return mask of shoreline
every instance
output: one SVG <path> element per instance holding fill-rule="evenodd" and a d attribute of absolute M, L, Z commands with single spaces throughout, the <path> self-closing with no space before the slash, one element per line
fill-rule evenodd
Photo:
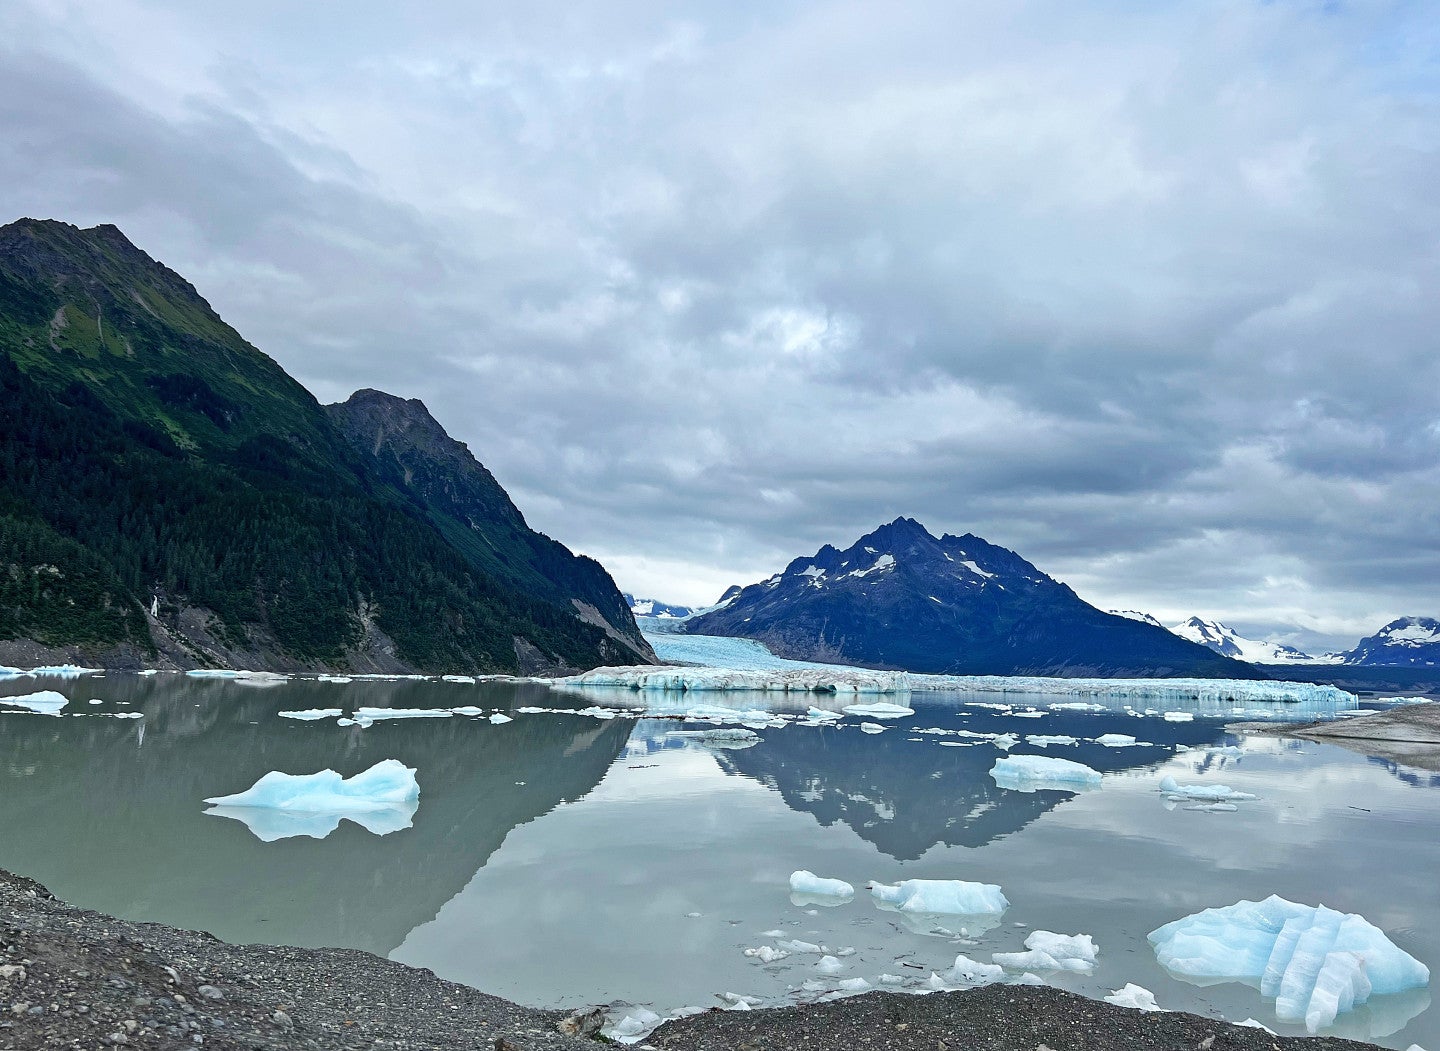
<path fill-rule="evenodd" d="M 33 880 L 0 870 L 0 1051 L 52 1048 L 215 1048 L 238 1051 L 358 1051 L 363 1048 L 523 1051 L 595 1048 L 596 1041 L 563 1035 L 555 1026 L 571 1012 L 528 1008 L 363 951 L 229 944 L 202 932 L 122 920 L 66 904 Z M 879 992 L 813 1005 L 738 1011 L 714 1010 L 666 1023 L 642 1043 L 666 1051 L 918 1051 L 1034 1051 L 1041 1045 L 1060 1051 L 1205 1048 L 1212 1051 L 1363 1051 L 1375 1045 L 1329 1037 L 1276 1037 L 1266 1031 L 1181 1012 L 1145 1013 L 1047 987 L 996 985 L 972 991 L 913 995 Z"/>

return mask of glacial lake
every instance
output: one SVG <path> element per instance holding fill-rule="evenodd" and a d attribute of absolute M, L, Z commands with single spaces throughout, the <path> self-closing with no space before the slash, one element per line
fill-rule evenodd
<path fill-rule="evenodd" d="M 274 683 L 117 674 L 0 680 L 0 697 L 55 689 L 69 700 L 59 717 L 21 712 L 0 715 L 0 866 L 38 879 L 64 900 L 124 917 L 210 931 L 229 941 L 361 948 L 527 1004 L 562 1007 L 621 1002 L 668 1010 L 719 1005 L 727 992 L 779 1003 L 816 972 L 814 953 L 763 964 L 742 950 L 794 939 L 845 951 L 842 978 L 894 975 L 916 982 L 966 956 L 1021 950 L 1030 929 L 1092 934 L 1101 951 L 1093 974 L 1047 974 L 1047 983 L 1097 997 L 1132 982 L 1153 991 L 1161 1006 L 1304 1032 L 1276 1022 L 1273 1002 L 1242 983 L 1195 986 L 1162 970 L 1144 936 L 1155 927 L 1203 909 L 1273 895 L 1361 914 L 1433 970 L 1440 965 L 1440 775 L 1305 741 L 1227 733 L 1221 719 L 1055 709 L 1056 697 L 913 693 L 914 716 L 881 721 L 849 716 L 836 725 L 763 726 L 753 747 L 725 747 L 669 733 L 698 723 L 519 709 L 633 705 L 634 693 L 564 692 L 535 684 L 291 679 Z M 205 798 L 245 790 L 268 771 L 356 773 L 392 757 L 416 769 L 421 795 L 410 826 L 380 835 L 346 819 L 327 835 L 263 840 L 245 820 L 206 814 Z M 919 877 L 999 883 L 1011 905 L 1001 918 L 953 928 L 877 908 L 864 885 Z M 1397 1047 L 1440 1047 L 1440 1015 L 1426 990 L 1372 999 L 1325 1031 Z M 1102 787 L 1085 792 L 1000 789 L 988 772 L 1004 754 L 1056 755 L 1103 773 Z M 285 709 L 432 708 L 477 707 L 484 715 L 381 720 L 366 728 L 278 717 Z M 1222 784 L 1257 796 L 1224 813 L 1168 804 L 1157 787 L 1166 774 L 1183 783 Z M 832 908 L 790 898 L 788 876 L 799 868 L 855 884 L 855 900 Z M 708 703 L 792 713 L 849 702 L 771 694 L 688 695 Z M 1074 736 L 1079 744 L 1037 747 L 1032 735 Z M 1136 737 L 1130 748 L 1095 743 L 1105 733 Z M 969 735 L 1016 734 L 1018 744 Z"/>

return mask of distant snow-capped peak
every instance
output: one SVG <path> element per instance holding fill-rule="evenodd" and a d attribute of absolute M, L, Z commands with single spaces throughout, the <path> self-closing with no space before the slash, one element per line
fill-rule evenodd
<path fill-rule="evenodd" d="M 1216 620 L 1193 616 L 1168 628 L 1174 634 L 1205 646 L 1220 654 L 1251 663 L 1268 664 L 1335 663 L 1334 656 L 1315 657 L 1287 644 L 1246 638 L 1228 626 Z"/>
<path fill-rule="evenodd" d="M 1157 618 L 1145 612 L 1130 610 L 1112 610 L 1107 611 L 1112 615 L 1118 616 L 1163 628 L 1166 627 Z"/>

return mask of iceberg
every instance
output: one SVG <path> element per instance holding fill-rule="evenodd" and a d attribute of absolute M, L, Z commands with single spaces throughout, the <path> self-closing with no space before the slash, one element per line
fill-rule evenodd
<path fill-rule="evenodd" d="M 1010 906 L 998 885 L 956 880 L 909 879 L 894 885 L 872 882 L 870 889 L 875 899 L 900 911 L 939 914 L 981 915 L 1000 915 Z"/>
<path fill-rule="evenodd" d="M 833 955 L 823 955 L 815 965 L 815 969 L 823 974 L 836 974 L 845 970 L 847 965 Z"/>
<path fill-rule="evenodd" d="M 866 716 L 879 719 L 894 719 L 906 717 L 915 714 L 914 709 L 905 706 L 881 702 L 850 705 L 843 708 L 844 713 L 854 716 Z"/>
<path fill-rule="evenodd" d="M 1234 790 L 1227 785 L 1219 784 L 1200 785 L 1196 784 L 1179 785 L 1172 776 L 1167 775 L 1160 781 L 1159 790 L 1170 800 L 1176 802 L 1191 800 L 1206 802 L 1228 802 L 1253 800 L 1259 798 L 1253 794 Z"/>
<path fill-rule="evenodd" d="M 1025 942 L 1027 952 L 992 953 L 994 963 L 1008 970 L 1037 971 L 1067 971 L 1089 974 L 1093 969 L 1098 951 L 1091 936 L 1082 934 L 1071 936 L 1040 930 L 1031 931 Z"/>
<path fill-rule="evenodd" d="M 754 948 L 745 948 L 742 953 L 747 957 L 757 959 L 764 964 L 770 964 L 789 957 L 789 952 L 769 946 L 762 946 Z"/>
<path fill-rule="evenodd" d="M 307 775 L 293 775 L 277 771 L 265 774 L 245 792 L 204 799 L 213 806 L 206 814 L 241 819 L 259 839 L 267 841 L 298 836 L 323 838 L 335 829 L 342 818 L 352 820 L 380 836 L 409 827 L 418 806 L 419 789 L 414 770 L 393 759 L 387 759 L 347 779 L 330 769 Z"/>
<path fill-rule="evenodd" d="M 1028 735 L 1025 739 L 1026 743 L 1038 747 L 1047 747 L 1051 745 L 1078 745 L 1078 739 L 1068 735 Z"/>
<path fill-rule="evenodd" d="M 989 773 L 999 787 L 1013 790 L 1030 791 L 1055 788 L 1072 791 L 1099 786 L 1102 780 L 1101 774 L 1093 769 L 1080 763 L 1058 757 L 1022 755 L 998 759 Z"/>
<path fill-rule="evenodd" d="M 277 713 L 279 717 L 303 721 L 315 721 L 332 718 L 337 718 L 343 715 L 343 709 L 307 709 L 309 710 L 283 711 Z"/>
<path fill-rule="evenodd" d="M 662 1023 L 662 1017 L 651 1010 L 641 1007 L 632 1007 L 618 1020 L 607 1025 L 601 1029 L 601 1034 L 609 1039 L 622 1044 L 633 1044 L 643 1039 Z"/>
<path fill-rule="evenodd" d="M 715 728 L 696 730 L 673 730 L 666 733 L 666 737 L 688 738 L 704 743 L 758 743 L 761 739 L 759 735 L 751 730 L 739 727 L 715 727 Z"/>
<path fill-rule="evenodd" d="M 452 717 L 454 713 L 449 709 L 417 709 L 361 707 L 354 712 L 355 723 L 360 724 L 360 719 L 367 719 L 373 721 L 395 719 L 424 718 L 445 718 Z"/>
<path fill-rule="evenodd" d="M 90 668 L 68 664 L 51 666 L 41 666 L 30 669 L 26 674 L 33 677 L 53 677 L 70 678 L 99 673 L 104 669 Z"/>
<path fill-rule="evenodd" d="M 1403 992 L 1428 985 L 1429 969 L 1392 943 L 1384 933 L 1360 916 L 1297 903 L 1273 895 L 1261 902 L 1244 900 L 1228 907 L 1207 909 L 1157 928 L 1148 935 L 1160 964 L 1174 975 L 1204 984 L 1225 981 L 1258 982 L 1262 996 L 1275 998 L 1277 1019 L 1288 1022 L 1303 1022 L 1311 1034 L 1332 1024 L 1338 1015 L 1366 1002 L 1369 996 Z"/>
<path fill-rule="evenodd" d="M 490 723 L 498 725 L 512 722 L 513 718 L 502 713 L 494 713 L 488 718 Z"/>
<path fill-rule="evenodd" d="M 881 724 L 870 722 L 862 722 L 859 729 L 868 734 L 874 734 L 884 732 L 886 728 Z"/>
<path fill-rule="evenodd" d="M 979 963 L 962 954 L 956 956 L 954 963 L 950 968 L 938 975 L 939 979 L 949 987 L 976 988 L 996 983 L 1004 979 L 1004 970 L 1000 965 Z"/>
<path fill-rule="evenodd" d="M 1128 747 L 1138 745 L 1137 739 L 1133 736 L 1115 733 L 1108 733 L 1094 739 L 1094 742 L 1106 747 Z"/>
<path fill-rule="evenodd" d="M 798 905 L 814 903 L 827 904 L 841 904 L 855 895 L 854 885 L 839 879 L 820 877 L 807 870 L 797 870 L 791 874 L 789 882 L 793 902 Z"/>
<path fill-rule="evenodd" d="M 42 715 L 59 716 L 61 712 L 68 704 L 68 699 L 56 691 L 40 691 L 30 694 L 0 698 L 0 712 L 4 712 L 7 707 Z"/>
<path fill-rule="evenodd" d="M 1158 1012 L 1163 1010 L 1156 1001 L 1153 993 L 1149 990 L 1130 982 L 1122 988 L 1114 991 L 1102 998 L 1106 1002 L 1119 1006 L 1146 1012 Z"/>

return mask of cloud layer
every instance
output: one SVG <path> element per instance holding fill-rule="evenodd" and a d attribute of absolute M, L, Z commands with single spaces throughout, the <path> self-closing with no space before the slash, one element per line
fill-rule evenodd
<path fill-rule="evenodd" d="M 0 214 L 117 222 L 138 244 L 191 278 L 222 314 L 326 401 L 366 385 L 420 398 L 497 473 L 536 526 L 607 563 L 623 586 L 673 601 L 700 601 L 900 514 L 1014 547 L 1100 605 L 1208 615 L 1308 646 L 1348 645 L 1395 614 L 1432 614 L 1440 563 L 1440 107 L 1440 35 L 1426 6 L 1400 3 L 867 3 L 527 5 L 347 5 L 343 21 L 277 2 L 227 10 L 131 1 L 77 9 L 47 0 L 18 0 L 0 18 Z"/>

